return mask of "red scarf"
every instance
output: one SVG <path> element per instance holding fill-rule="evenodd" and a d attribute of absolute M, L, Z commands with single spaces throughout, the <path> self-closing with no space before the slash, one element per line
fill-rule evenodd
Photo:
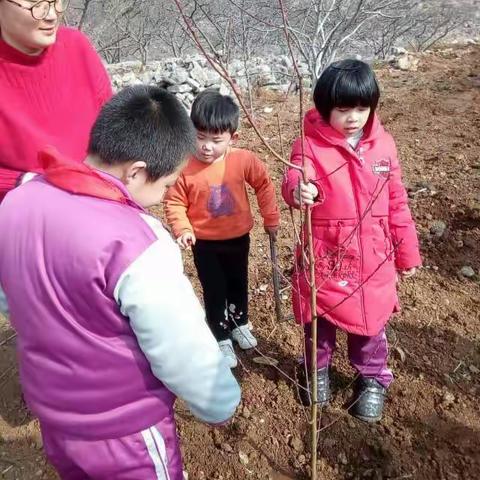
<path fill-rule="evenodd" d="M 75 194 L 91 196 L 102 199 L 112 200 L 124 204 L 132 205 L 134 202 L 126 196 L 124 192 L 117 186 L 103 177 L 93 169 L 83 163 L 75 162 L 67 158 L 61 156 L 55 148 L 47 146 L 44 150 L 40 151 L 38 157 L 39 163 L 44 172 L 45 179 L 51 184 L 61 189 Z"/>

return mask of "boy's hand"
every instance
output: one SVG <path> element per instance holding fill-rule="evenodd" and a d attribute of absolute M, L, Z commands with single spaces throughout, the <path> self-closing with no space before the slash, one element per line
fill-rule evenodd
<path fill-rule="evenodd" d="M 407 278 L 411 277 L 415 275 L 417 271 L 417 269 L 416 267 L 412 267 L 412 268 L 405 270 L 401 270 L 400 273 L 402 277 L 403 278 Z"/>
<path fill-rule="evenodd" d="M 187 249 L 189 248 L 196 243 L 196 238 L 193 232 L 186 232 L 179 236 L 176 240 L 178 245 L 183 249 Z"/>
<path fill-rule="evenodd" d="M 267 234 L 271 236 L 274 241 L 276 239 L 279 228 L 279 226 L 265 226 L 264 229 Z"/>
<path fill-rule="evenodd" d="M 294 199 L 297 204 L 300 205 L 300 198 L 303 205 L 312 205 L 315 201 L 316 198 L 319 194 L 317 187 L 311 183 L 306 184 L 302 182 L 294 191 Z"/>

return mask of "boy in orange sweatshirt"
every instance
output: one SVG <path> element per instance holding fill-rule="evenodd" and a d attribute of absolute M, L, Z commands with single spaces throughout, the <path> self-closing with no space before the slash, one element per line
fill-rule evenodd
<path fill-rule="evenodd" d="M 202 287 L 208 324 L 231 368 L 237 365 L 232 339 L 238 343 L 242 350 L 256 347 L 257 342 L 248 325 L 248 260 L 250 241 L 249 233 L 253 226 L 253 219 L 247 194 L 247 183 L 254 189 L 267 234 L 276 235 L 279 224 L 279 211 L 275 196 L 275 191 L 264 164 L 250 151 L 231 147 L 238 137 L 239 109 L 231 97 L 222 95 L 215 90 L 206 90 L 198 95 L 192 106 L 191 118 L 197 130 L 197 154 L 190 159 L 175 185 L 170 188 L 165 198 L 166 217 L 180 246 L 184 248 L 192 247 L 194 261 Z"/>

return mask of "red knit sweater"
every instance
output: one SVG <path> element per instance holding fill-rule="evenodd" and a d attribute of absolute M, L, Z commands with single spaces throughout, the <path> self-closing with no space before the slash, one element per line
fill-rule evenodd
<path fill-rule="evenodd" d="M 0 201 L 7 192 L 15 186 L 24 172 L 40 172 L 37 152 L 46 145 L 53 145 L 65 156 L 82 162 L 85 157 L 90 129 L 101 107 L 112 95 L 110 80 L 98 55 L 86 37 L 78 30 L 62 27 L 58 31 L 56 43 L 47 49 L 39 56 L 28 56 L 11 47 L 0 39 Z"/>

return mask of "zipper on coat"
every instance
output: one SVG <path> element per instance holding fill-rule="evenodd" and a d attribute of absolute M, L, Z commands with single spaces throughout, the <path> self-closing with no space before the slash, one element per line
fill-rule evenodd
<path fill-rule="evenodd" d="M 365 159 L 363 155 L 364 149 L 364 147 L 360 145 L 360 141 L 356 148 L 352 147 L 348 148 L 343 147 L 348 153 L 350 155 L 357 160 L 360 165 L 362 169 L 365 164 Z"/>
<path fill-rule="evenodd" d="M 355 152 L 362 166 L 363 167 L 365 163 L 365 159 L 363 156 L 363 150 L 364 152 L 363 146 L 359 146 L 360 144 L 359 142 L 358 148 Z"/>
<path fill-rule="evenodd" d="M 360 232 L 361 228 L 361 224 L 362 215 L 361 215 L 357 198 L 355 191 L 354 194 L 354 200 L 357 213 L 357 220 L 359 223 L 356 228 L 356 233 L 358 242 L 360 259 L 360 282 L 361 286 L 359 289 L 361 299 L 361 303 L 362 317 L 364 325 L 365 331 L 367 331 L 365 305 L 364 291 L 363 280 L 363 245 L 361 240 L 361 236 Z M 348 163 L 351 183 L 353 189 L 353 182 L 352 167 L 350 163 Z"/>

